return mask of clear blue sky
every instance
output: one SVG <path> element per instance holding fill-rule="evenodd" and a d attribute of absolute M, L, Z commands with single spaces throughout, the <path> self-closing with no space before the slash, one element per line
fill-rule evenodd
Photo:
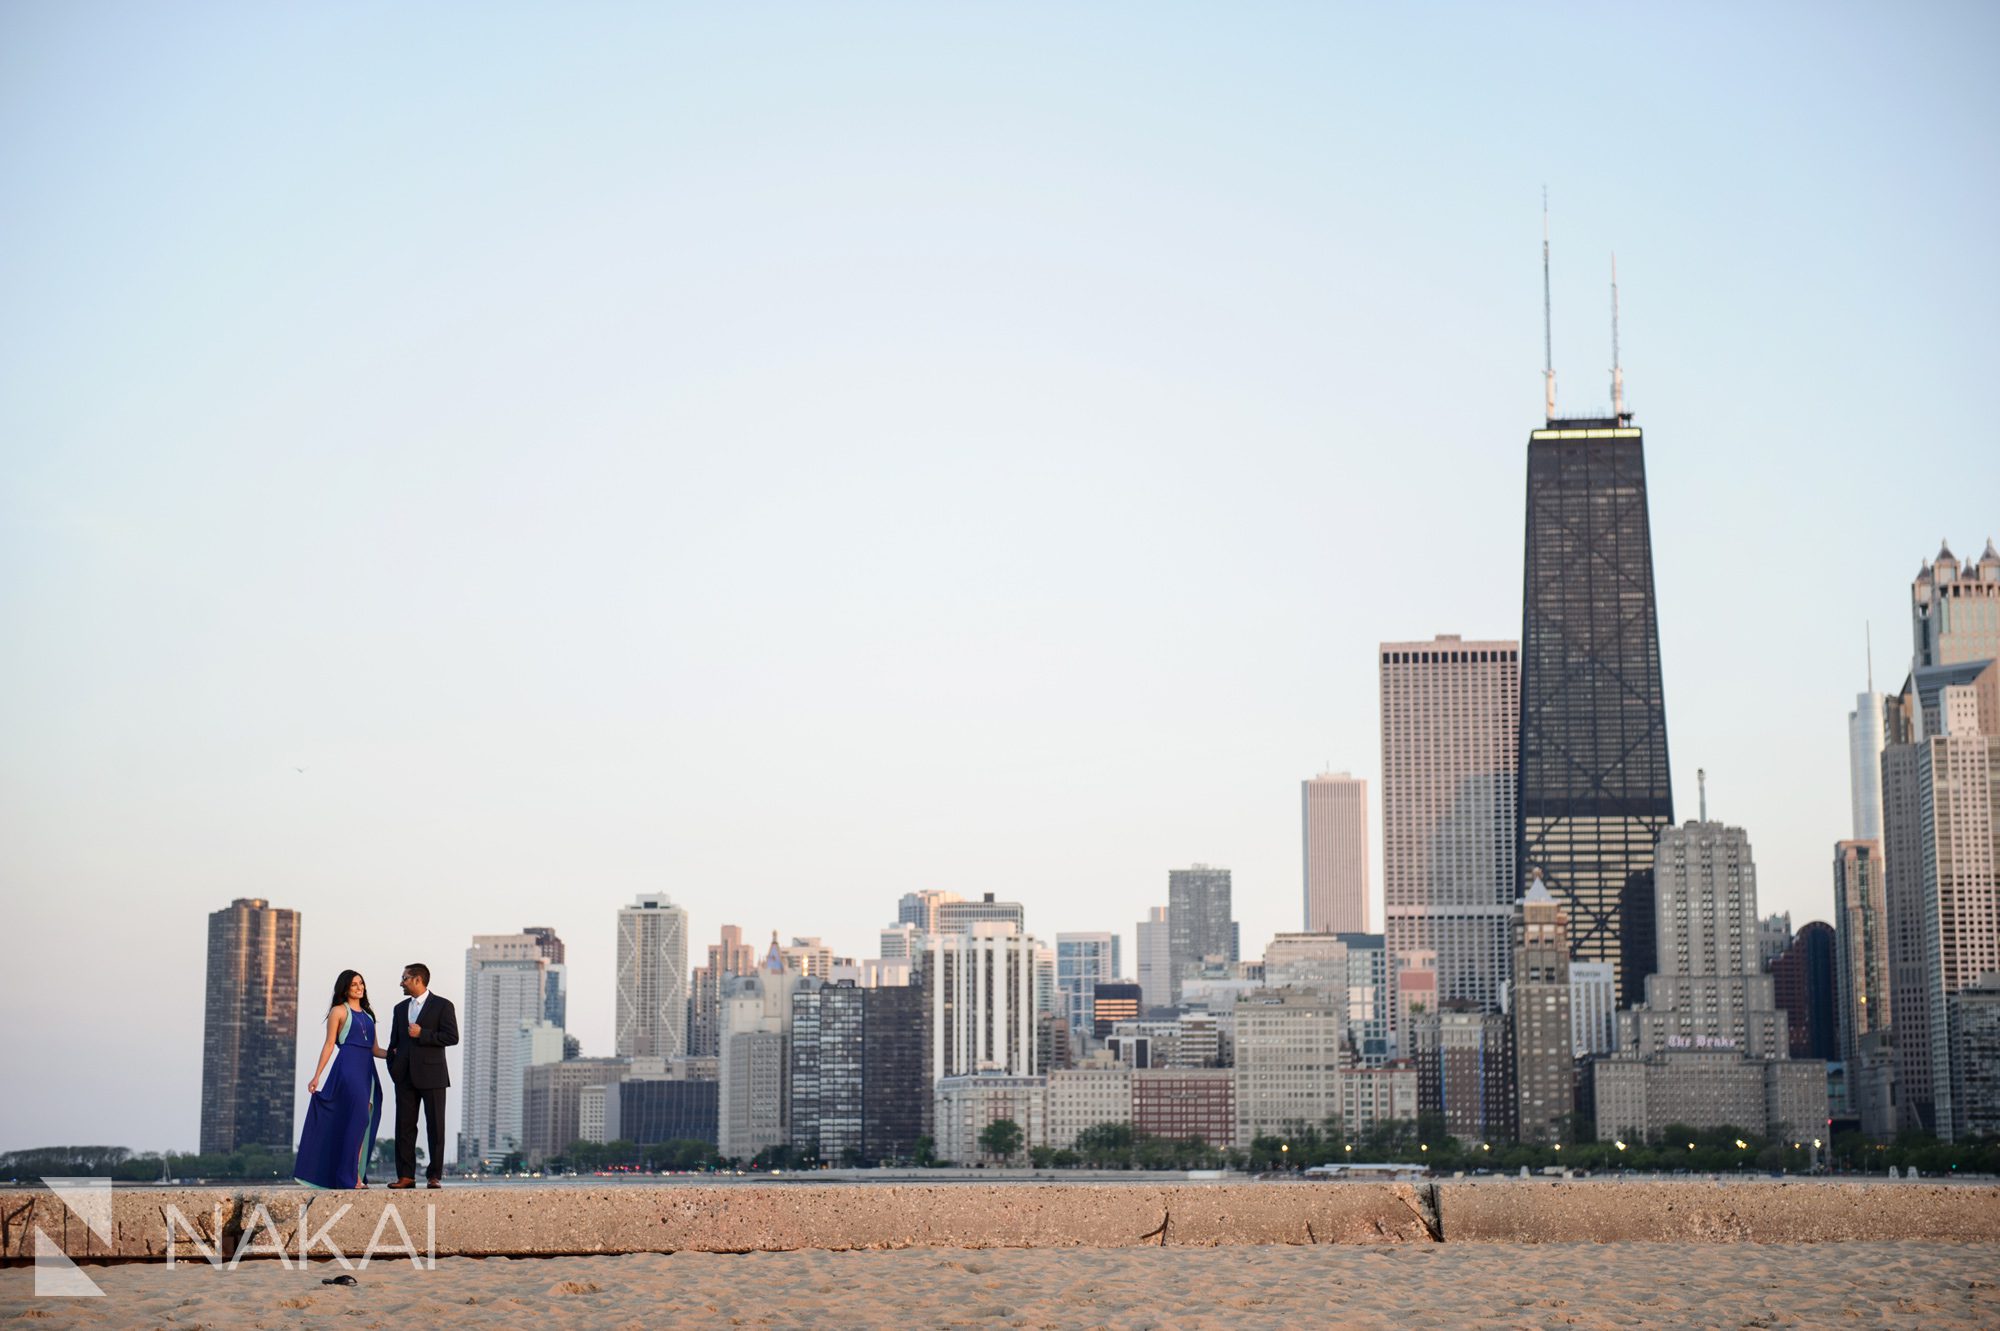
<path fill-rule="evenodd" d="M 1766 908 L 1828 917 L 1830 844 L 1848 832 L 1845 729 L 1872 620 L 1878 685 L 1901 682 L 1910 576 L 1945 535 L 1963 555 L 2000 532 L 2000 463 L 1984 389 L 2000 347 L 1994 7 L 1929 6 L 129 5 L 16 1 L 0 24 L 0 881 L 19 1008 L 0 1030 L 0 1065 L 35 1075 L 0 1107 L 0 1149 L 66 1139 L 189 1148 L 197 1133 L 204 914 L 245 894 L 304 909 L 306 1009 L 352 964 L 385 996 L 402 962 L 425 958 L 456 993 L 468 935 L 551 923 L 571 944 L 573 1026 L 591 1053 L 610 1049 L 614 908 L 659 889 L 690 907 L 697 946 L 728 921 L 867 955 L 902 891 L 931 886 L 1021 898 L 1035 933 L 1130 927 L 1189 861 L 1233 867 L 1246 951 L 1297 921 L 1299 781 L 1329 763 L 1376 778 L 1376 642 L 1441 632 L 1517 636 L 1525 438 L 1540 412 L 1540 188 L 1554 203 L 1556 361 L 1566 410 L 1608 401 L 1608 253 L 1619 252 L 1629 401 L 1647 431 L 1671 748 L 1682 808 L 1706 766 L 1714 814 L 1750 829 Z"/>

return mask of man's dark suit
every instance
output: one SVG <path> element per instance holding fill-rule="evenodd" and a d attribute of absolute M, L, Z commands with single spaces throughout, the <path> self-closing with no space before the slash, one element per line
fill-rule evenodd
<path fill-rule="evenodd" d="M 449 1000 L 427 991 L 417 1021 L 421 1033 L 413 1038 L 408 1034 L 410 998 L 406 998 L 396 1005 L 386 1059 L 396 1094 L 395 1154 L 398 1178 L 414 1178 L 417 1117 L 420 1104 L 426 1121 L 428 1144 L 427 1178 L 435 1181 L 443 1177 L 446 1088 L 450 1085 L 445 1050 L 460 1041 L 455 1009 Z"/>

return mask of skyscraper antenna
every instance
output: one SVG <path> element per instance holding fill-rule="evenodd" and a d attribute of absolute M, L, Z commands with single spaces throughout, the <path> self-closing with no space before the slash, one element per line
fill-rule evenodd
<path fill-rule="evenodd" d="M 1543 186 L 1544 215 L 1543 220 L 1544 306 L 1545 326 L 1545 417 L 1548 422 L 1554 422 L 1556 414 L 1556 394 L 1552 355 L 1552 320 L 1551 316 L 1549 223 L 1547 187 Z"/>
<path fill-rule="evenodd" d="M 1705 769 L 1698 769 L 1697 773 L 1699 797 L 1699 820 L 1704 823 L 1708 821 L 1707 814 L 1705 780 Z"/>
<path fill-rule="evenodd" d="M 1872 622 L 1864 621 L 1864 627 L 1867 656 L 1867 670 L 1868 690 L 1869 694 L 1874 694 L 1872 670 Z"/>
<path fill-rule="evenodd" d="M 1622 367 L 1620 358 L 1618 325 L 1619 319 L 1617 273 L 1615 251 L 1611 257 L 1611 296 L 1613 360 L 1612 373 L 1612 400 L 1614 417 L 1622 424 L 1629 418 L 1624 405 Z"/>

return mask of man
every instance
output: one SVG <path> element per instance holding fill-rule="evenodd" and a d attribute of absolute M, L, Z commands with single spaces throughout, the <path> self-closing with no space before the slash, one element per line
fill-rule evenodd
<path fill-rule="evenodd" d="M 395 1156 L 398 1179 L 390 1188 L 407 1189 L 415 1187 L 415 1150 L 418 1109 L 423 1109 L 428 1134 L 427 1187 L 441 1188 L 444 1152 L 446 1088 L 450 1085 L 445 1050 L 460 1040 L 455 1009 L 450 1001 L 428 991 L 429 968 L 414 962 L 402 971 L 401 988 L 408 997 L 396 1005 L 386 1057 L 396 1096 Z"/>

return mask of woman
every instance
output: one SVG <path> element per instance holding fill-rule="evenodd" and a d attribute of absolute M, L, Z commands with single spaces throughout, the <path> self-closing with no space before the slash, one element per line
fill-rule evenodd
<path fill-rule="evenodd" d="M 326 1035 L 315 1073 L 307 1088 L 310 1100 L 294 1166 L 294 1180 L 307 1186 L 326 1189 L 367 1188 L 366 1173 L 381 1115 L 382 1095 L 373 1059 L 386 1059 L 386 1050 L 375 1043 L 375 1020 L 363 977 L 352 969 L 341 971 L 333 992 L 333 1003 L 326 1020 Z"/>

